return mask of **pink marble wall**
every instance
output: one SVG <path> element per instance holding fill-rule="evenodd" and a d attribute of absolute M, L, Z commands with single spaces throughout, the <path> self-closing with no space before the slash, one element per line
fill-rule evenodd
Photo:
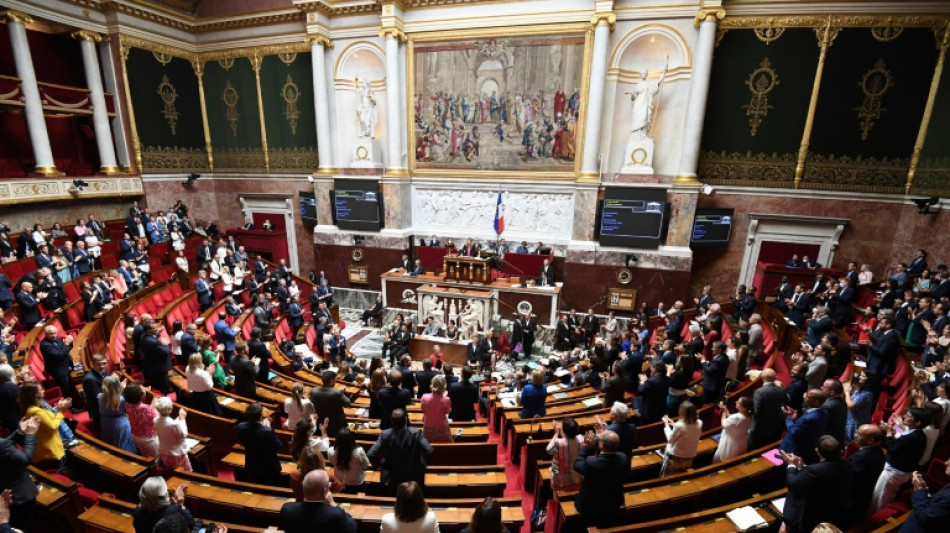
<path fill-rule="evenodd" d="M 909 262 L 918 247 L 929 251 L 929 262 L 932 266 L 950 261 L 950 233 L 945 231 L 950 213 L 944 212 L 935 217 L 918 215 L 916 206 L 857 201 L 823 200 L 781 197 L 778 191 L 774 197 L 756 197 L 733 195 L 717 192 L 711 196 L 700 196 L 699 207 L 735 209 L 733 236 L 727 247 L 695 250 L 690 294 L 698 294 L 705 283 L 713 286 L 714 294 L 721 298 L 733 293 L 739 275 L 751 213 L 763 213 L 844 218 L 851 219 L 841 237 L 832 267 L 844 269 L 850 260 L 869 264 L 877 279 L 882 277 L 899 261 Z"/>

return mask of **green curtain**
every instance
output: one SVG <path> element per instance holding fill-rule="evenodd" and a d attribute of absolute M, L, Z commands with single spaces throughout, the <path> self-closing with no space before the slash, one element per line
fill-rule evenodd
<path fill-rule="evenodd" d="M 265 161 L 262 143 L 256 81 L 250 58 L 231 58 L 223 60 L 213 60 L 205 62 L 204 89 L 215 171 L 246 172 L 265 172 Z"/>
<path fill-rule="evenodd" d="M 950 119 L 950 66 L 945 58 L 943 69 L 926 136 L 911 192 L 915 194 L 950 197 Z"/>
<path fill-rule="evenodd" d="M 313 172 L 318 165 L 311 57 L 309 51 L 265 56 L 262 63 L 261 85 L 266 123 L 270 169 L 271 173 L 294 172 Z"/>
<path fill-rule="evenodd" d="M 145 49 L 131 48 L 126 63 L 131 100 L 142 153 L 142 171 L 146 173 L 191 172 L 208 171 L 208 164 L 203 135 L 203 128 L 197 79 L 191 64 L 187 59 L 159 55 Z"/>

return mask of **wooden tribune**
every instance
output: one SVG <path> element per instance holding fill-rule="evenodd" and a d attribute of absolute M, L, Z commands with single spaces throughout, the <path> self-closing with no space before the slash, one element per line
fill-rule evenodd
<path fill-rule="evenodd" d="M 445 256 L 443 259 L 443 271 L 445 280 L 480 283 L 491 283 L 490 266 L 490 260 L 485 258 L 461 256 Z"/>

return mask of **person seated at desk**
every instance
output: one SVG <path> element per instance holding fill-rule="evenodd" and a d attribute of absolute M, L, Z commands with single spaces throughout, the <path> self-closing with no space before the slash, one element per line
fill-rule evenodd
<path fill-rule="evenodd" d="M 450 319 L 447 327 L 446 328 L 444 336 L 450 340 L 459 340 L 460 336 L 460 331 L 457 327 L 456 321 L 454 319 Z"/>
<path fill-rule="evenodd" d="M 262 225 L 262 230 L 267 231 L 271 231 L 275 230 L 273 225 L 269 219 L 266 219 Z"/>
<path fill-rule="evenodd" d="M 802 268 L 806 268 L 808 269 L 815 270 L 822 267 L 820 263 L 810 260 L 808 255 L 804 255 L 802 261 Z"/>
<path fill-rule="evenodd" d="M 424 270 L 420 259 L 416 259 L 413 268 L 409 271 L 409 275 L 413 277 L 419 276 L 423 274 Z"/>
<path fill-rule="evenodd" d="M 426 318 L 426 325 L 422 333 L 423 335 L 432 336 L 439 336 L 440 328 L 439 323 L 435 322 L 432 316 Z"/>
<path fill-rule="evenodd" d="M 403 254 L 400 262 L 397 268 L 401 269 L 407 272 L 411 271 L 412 265 L 407 254 Z"/>
<path fill-rule="evenodd" d="M 523 254 L 527 254 L 530 253 L 528 246 L 526 241 L 522 241 L 520 245 L 515 249 L 515 253 Z"/>
<path fill-rule="evenodd" d="M 383 305 L 382 302 L 382 294 L 377 295 L 376 301 L 372 308 L 364 310 L 360 321 L 361 325 L 366 325 L 372 317 L 378 319 L 376 320 L 381 320 L 381 314 Z"/>
<path fill-rule="evenodd" d="M 791 259 L 785 263 L 785 267 L 795 269 L 802 268 L 802 264 L 797 254 L 793 254 Z"/>
<path fill-rule="evenodd" d="M 255 226 L 253 222 L 250 218 L 248 218 L 245 223 L 243 228 L 245 229 L 243 230 L 254 230 Z"/>
<path fill-rule="evenodd" d="M 472 238 L 468 238 L 464 247 L 458 252 L 460 256 L 474 257 L 478 256 L 478 245 L 474 244 Z"/>

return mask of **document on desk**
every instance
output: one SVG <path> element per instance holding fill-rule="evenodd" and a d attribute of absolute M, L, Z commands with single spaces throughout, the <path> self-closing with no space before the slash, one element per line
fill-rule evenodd
<path fill-rule="evenodd" d="M 784 513 L 785 500 L 787 500 L 783 497 L 781 498 L 777 498 L 773 500 L 771 502 L 775 509 L 781 513 Z"/>
<path fill-rule="evenodd" d="M 726 517 L 735 525 L 738 531 L 746 531 L 767 525 L 766 520 L 762 518 L 756 510 L 750 506 L 743 506 L 726 513 Z"/>

